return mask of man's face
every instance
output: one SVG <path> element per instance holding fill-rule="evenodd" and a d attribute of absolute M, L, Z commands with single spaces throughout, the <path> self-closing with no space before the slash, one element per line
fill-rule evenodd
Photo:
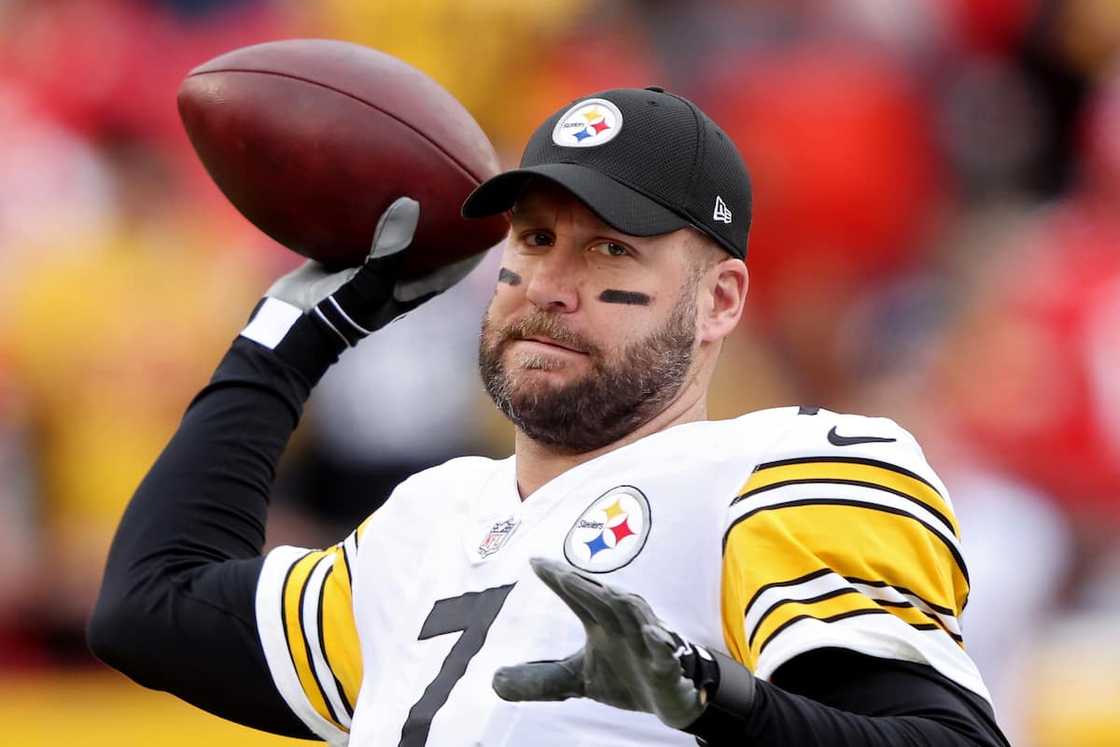
<path fill-rule="evenodd" d="M 567 191 L 543 184 L 529 188 L 513 210 L 511 233 L 504 252 L 498 286 L 483 323 L 480 345 L 480 370 L 488 392 L 505 415 L 528 437 L 566 452 L 585 453 L 613 443 L 661 412 L 679 392 L 689 374 L 696 342 L 696 275 L 690 253 L 696 240 L 686 231 L 655 237 L 632 237 L 610 228 Z"/>

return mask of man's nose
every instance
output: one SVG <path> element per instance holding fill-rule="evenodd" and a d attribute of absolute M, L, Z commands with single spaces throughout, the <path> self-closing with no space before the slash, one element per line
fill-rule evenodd
<path fill-rule="evenodd" d="M 545 310 L 562 313 L 569 313 L 576 310 L 579 304 L 579 281 L 581 276 L 578 259 L 567 252 L 557 248 L 552 250 L 538 258 L 528 275 L 526 291 L 527 298 L 536 306 Z"/>

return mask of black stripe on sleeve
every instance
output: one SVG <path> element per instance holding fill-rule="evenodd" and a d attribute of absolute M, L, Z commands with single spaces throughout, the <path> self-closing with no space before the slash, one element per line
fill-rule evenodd
<path fill-rule="evenodd" d="M 914 597 L 933 610 L 937 612 L 955 617 L 956 613 L 952 610 L 943 606 L 933 603 L 919 595 L 907 587 L 895 584 L 892 584 L 882 580 L 870 580 L 852 576 L 844 577 L 850 582 L 880 588 L 892 588 L 902 594 Z"/>
<path fill-rule="evenodd" d="M 825 455 L 801 457 L 774 461 L 758 465 L 753 472 L 759 472 L 770 468 L 801 464 L 827 462 L 858 464 L 880 468 L 920 481 L 936 492 L 944 499 L 944 495 L 929 480 L 914 472 L 893 463 L 868 458 L 847 456 Z"/>
<path fill-rule="evenodd" d="M 323 685 L 319 678 L 311 646 L 311 642 L 307 634 L 307 626 L 303 615 L 306 592 L 315 573 L 315 567 L 308 574 L 301 588 L 299 597 L 298 608 L 301 624 L 301 634 L 305 647 L 309 670 L 327 708 L 331 718 L 335 725 L 341 728 L 341 721 L 334 709 Z M 320 563 L 329 559 L 327 555 Z"/>
<path fill-rule="evenodd" d="M 765 584 L 756 591 L 744 607 L 744 617 L 763 593 L 773 588 L 787 587 L 796 585 L 833 573 L 833 570 L 829 568 L 822 568 L 818 570 L 790 580 Z"/>
<path fill-rule="evenodd" d="M 748 640 L 748 646 L 753 647 L 755 638 L 765 619 L 774 611 L 788 604 L 813 604 L 833 598 L 850 594 L 859 594 L 860 592 L 853 588 L 831 590 L 812 598 L 802 600 L 792 599 L 780 601 L 767 610 L 756 624 Z M 831 622 L 860 614 L 886 612 L 886 610 L 869 609 L 841 613 L 828 617 L 821 618 L 808 613 L 796 616 L 777 627 L 760 648 L 760 653 L 779 632 L 798 620 L 805 619 L 813 619 L 823 622 Z M 959 643 L 962 639 L 948 630 L 939 620 L 928 623 L 911 623 L 896 617 L 900 621 L 917 630 L 944 632 Z M 881 607 L 917 608 L 907 602 L 895 602 L 869 599 Z M 929 620 L 929 615 L 919 610 Z"/>
<path fill-rule="evenodd" d="M 298 681 L 298 671 L 291 646 L 285 602 L 290 579 L 295 567 L 309 556 L 314 551 L 309 551 L 290 564 L 281 585 L 279 599 L 281 627 L 284 638 L 285 644 L 287 648 L 292 666 Z"/>
<path fill-rule="evenodd" d="M 748 639 L 748 646 L 753 647 L 754 640 L 764 621 L 774 612 L 778 609 L 789 604 L 813 604 L 833 598 L 853 594 L 859 594 L 858 590 L 852 587 L 846 587 L 829 591 L 807 599 L 784 599 L 777 602 L 765 611 L 756 623 Z M 809 616 L 827 622 L 827 619 L 820 618 L 807 614 L 792 618 L 798 620 Z M 786 623 L 778 627 L 771 637 L 790 623 Z"/>
<path fill-rule="evenodd" d="M 912 608 L 917 609 L 916 607 L 907 601 L 903 600 L 886 600 L 874 599 L 875 602 L 884 607 L 893 608 Z"/>
<path fill-rule="evenodd" d="M 797 622 L 808 619 L 826 623 L 830 623 L 849 618 L 866 615 L 877 614 L 891 615 L 886 609 L 876 608 L 852 610 L 821 618 L 806 614 L 798 615 L 788 620 L 776 628 L 761 645 L 759 652 L 760 656 L 769 644 L 778 637 L 781 632 Z"/>
<path fill-rule="evenodd" d="M 913 609 L 932 622 L 928 623 L 914 623 L 906 622 L 912 627 L 919 630 L 938 630 L 943 632 L 959 644 L 963 642 L 962 636 L 952 632 L 946 625 L 937 618 L 929 613 L 906 600 L 890 600 L 872 599 L 879 605 L 886 608 Z"/>
<path fill-rule="evenodd" d="M 343 561 L 346 565 L 346 584 L 351 590 L 352 595 L 354 591 L 354 569 L 349 560 L 349 551 L 346 547 L 346 543 L 344 542 L 337 546 L 343 550 Z"/>
<path fill-rule="evenodd" d="M 777 482 L 751 490 L 735 498 L 732 502 L 732 506 L 752 496 L 765 492 L 793 485 L 816 484 L 832 484 L 853 486 L 874 489 L 895 495 L 916 504 L 936 517 L 948 530 L 951 535 L 957 536 L 948 517 L 932 506 L 918 498 L 907 493 L 875 482 L 841 478 L 801 478 Z"/>
<path fill-rule="evenodd" d="M 332 564 L 325 575 L 320 590 L 318 605 L 318 627 L 319 643 L 323 658 L 332 674 L 333 679 L 344 708 L 351 719 L 353 718 L 353 706 L 350 702 L 342 684 L 335 675 L 334 668 L 330 661 L 325 643 L 325 638 L 323 620 L 325 604 L 325 593 L 329 579 L 334 571 L 335 566 Z M 345 557 L 345 550 L 342 555 Z"/>

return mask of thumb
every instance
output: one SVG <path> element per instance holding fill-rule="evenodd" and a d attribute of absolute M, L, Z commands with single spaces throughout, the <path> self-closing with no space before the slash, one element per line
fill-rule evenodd
<path fill-rule="evenodd" d="M 420 213 L 420 206 L 418 202 L 408 197 L 400 197 L 387 208 L 380 218 L 376 228 L 369 259 L 381 259 L 396 254 L 409 246 L 417 229 Z"/>
<path fill-rule="evenodd" d="M 409 246 L 418 223 L 420 207 L 418 202 L 408 197 L 399 197 L 387 208 L 379 220 L 368 259 L 332 296 L 347 318 L 345 325 L 353 322 L 363 337 L 402 315 L 408 309 L 399 309 L 392 302 L 393 289 L 396 282 L 396 270 L 403 259 L 402 251 Z"/>
<path fill-rule="evenodd" d="M 556 701 L 585 695 L 583 680 L 583 650 L 563 660 L 531 662 L 499 668 L 493 678 L 493 688 L 500 698 L 510 701 Z"/>

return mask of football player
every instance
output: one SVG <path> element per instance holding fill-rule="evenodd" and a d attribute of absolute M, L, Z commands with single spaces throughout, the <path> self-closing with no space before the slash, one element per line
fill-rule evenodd
<path fill-rule="evenodd" d="M 310 263 L 273 284 L 135 495 L 115 539 L 89 635 L 94 653 L 144 685 L 167 690 L 219 716 L 278 733 L 380 747 L 438 745 L 1005 745 L 980 676 L 964 649 L 960 621 L 970 586 L 951 500 L 912 436 L 891 421 L 791 406 L 710 422 L 704 402 L 722 343 L 740 320 L 747 291 L 746 248 L 752 201 L 745 165 L 725 133 L 691 102 L 658 88 L 607 90 L 560 109 L 531 136 L 520 167 L 483 183 L 462 206 L 467 218 L 510 211 L 512 226 L 480 340 L 480 369 L 487 392 L 516 428 L 515 455 L 501 461 L 467 456 L 414 475 L 346 539 L 325 550 L 280 546 L 261 558 L 267 502 L 276 464 L 314 384 L 345 349 L 462 278 L 471 261 L 405 283 L 394 271 L 412 236 L 421 205 L 403 196 L 381 216 L 367 263 L 339 274 Z"/>

